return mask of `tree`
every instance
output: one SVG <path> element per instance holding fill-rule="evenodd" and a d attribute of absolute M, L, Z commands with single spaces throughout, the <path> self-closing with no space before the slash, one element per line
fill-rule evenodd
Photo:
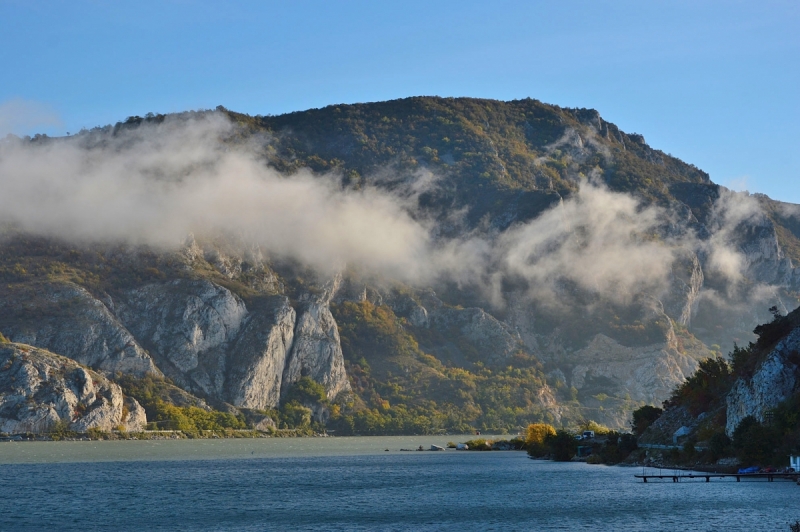
<path fill-rule="evenodd" d="M 545 443 L 548 437 L 556 436 L 556 431 L 554 427 L 548 424 L 542 423 L 535 423 L 528 426 L 525 443 L 527 451 L 530 456 L 540 457 L 547 454 L 548 448 Z"/>
<path fill-rule="evenodd" d="M 733 446 L 739 459 L 743 464 L 760 465 L 767 465 L 774 458 L 775 452 L 780 442 L 780 435 L 771 427 L 762 425 L 754 416 L 746 416 L 739 424 L 733 432 Z"/>
<path fill-rule="evenodd" d="M 287 402 L 296 401 L 301 404 L 315 404 L 325 402 L 327 398 L 325 387 L 321 384 L 308 377 L 301 377 L 289 390 L 284 400 Z"/>
<path fill-rule="evenodd" d="M 553 435 L 548 435 L 546 439 L 546 443 L 550 451 L 552 456 L 555 461 L 570 461 L 575 454 L 577 449 L 576 439 L 574 435 L 564 430 L 559 430 Z"/>
<path fill-rule="evenodd" d="M 708 448 L 711 458 L 715 462 L 726 455 L 727 451 L 731 444 L 731 439 L 723 432 L 718 432 L 713 434 L 709 440 Z"/>
<path fill-rule="evenodd" d="M 646 405 L 633 412 L 633 417 L 631 427 L 635 435 L 641 436 L 647 428 L 661 416 L 663 412 L 663 410 L 654 406 Z"/>

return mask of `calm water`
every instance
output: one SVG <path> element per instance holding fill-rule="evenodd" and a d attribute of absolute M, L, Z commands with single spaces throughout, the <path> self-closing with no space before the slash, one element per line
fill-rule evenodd
<path fill-rule="evenodd" d="M 521 452 L 397 452 L 401 448 L 446 443 L 432 438 L 360 438 L 172 441 L 164 442 L 76 442 L 0 443 L 0 530 L 586 530 L 788 530 L 788 523 L 800 518 L 800 486 L 787 482 L 636 483 L 634 469 L 532 461 Z"/>

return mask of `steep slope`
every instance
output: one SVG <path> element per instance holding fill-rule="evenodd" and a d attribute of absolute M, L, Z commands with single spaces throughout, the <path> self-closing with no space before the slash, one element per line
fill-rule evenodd
<path fill-rule="evenodd" d="M 795 455 L 800 449 L 800 423 L 796 411 L 800 403 L 800 308 L 783 317 L 773 308 L 775 315 L 771 322 L 759 326 L 754 330 L 759 339 L 745 347 L 734 349 L 731 364 L 722 359 L 710 359 L 702 363 L 700 369 L 673 392 L 669 401 L 665 403 L 666 410 L 643 433 L 639 440 L 648 443 L 673 444 L 677 438 L 682 445 L 685 441 L 697 446 L 707 448 L 702 459 L 711 462 L 723 459 L 729 462 L 734 457 L 746 465 L 785 466 L 790 454 Z M 685 459 L 698 460 L 697 455 Z"/>
<path fill-rule="evenodd" d="M 571 423 L 584 416 L 620 428 L 637 405 L 659 402 L 696 369 L 698 361 L 754 338 L 751 331 L 773 305 L 787 312 L 797 305 L 800 223 L 795 206 L 725 190 L 697 168 L 649 146 L 641 135 L 625 133 L 591 109 L 566 109 L 529 99 L 513 101 L 419 97 L 380 103 L 335 106 L 277 116 L 253 117 L 224 110 L 140 117 L 64 139 L 34 139 L 32 150 L 73 146 L 81 154 L 122 153 L 131 160 L 154 160 L 131 180 L 167 182 L 189 194 L 209 184 L 216 166 L 224 168 L 225 188 L 237 188 L 233 177 L 253 164 L 283 172 L 277 185 L 294 180 L 303 185 L 284 208 L 293 216 L 269 218 L 276 230 L 293 236 L 294 225 L 320 217 L 320 224 L 297 229 L 297 238 L 278 239 L 281 249 L 262 248 L 254 235 L 265 229 L 235 225 L 189 237 L 179 249 L 149 235 L 98 244 L 87 237 L 79 243 L 20 229 L 13 219 L 5 228 L 0 253 L 0 329 L 12 339 L 46 347 L 104 371 L 140 375 L 162 372 L 182 387 L 216 404 L 263 410 L 283 405 L 293 386 L 306 377 L 322 384 L 338 430 L 449 430 L 474 426 L 512 429 L 534 419 Z M 368 240 L 368 226 L 325 219 L 338 209 L 315 211 L 303 203 L 319 182 L 335 207 L 353 202 L 416 224 L 407 239 L 424 232 L 418 263 L 400 253 L 383 262 L 371 260 L 382 248 L 376 243 L 350 264 L 324 252 L 340 231 L 363 231 Z M 151 149 L 150 136 L 202 155 L 185 162 Z M 400 261 L 410 272 L 370 267 Z M 234 211 L 209 213 L 210 220 L 237 218 Z M 229 153 L 247 154 L 230 165 Z"/>

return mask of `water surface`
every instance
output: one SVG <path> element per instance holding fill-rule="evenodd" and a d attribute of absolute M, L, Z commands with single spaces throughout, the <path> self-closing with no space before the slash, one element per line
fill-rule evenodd
<path fill-rule="evenodd" d="M 788 530 L 788 523 L 800 518 L 800 486 L 787 482 L 673 482 L 643 484 L 633 478 L 635 469 L 533 461 L 520 452 L 400 452 L 396 449 L 443 443 L 424 437 L 400 438 L 358 438 L 132 442 L 57 442 L 0 444 L 0 481 L 4 495 L 0 500 L 0 530 L 412 530 Z"/>

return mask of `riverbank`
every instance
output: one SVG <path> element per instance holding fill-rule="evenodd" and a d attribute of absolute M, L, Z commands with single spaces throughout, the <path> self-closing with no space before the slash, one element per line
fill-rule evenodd
<path fill-rule="evenodd" d="M 207 460 L 269 458 L 341 455 L 380 455 L 399 456 L 413 455 L 426 456 L 433 455 L 452 456 L 465 454 L 486 456 L 502 454 L 519 456 L 521 453 L 466 453 L 450 449 L 444 452 L 404 452 L 400 449 L 418 449 L 421 445 L 425 451 L 433 445 L 445 447 L 450 439 L 461 441 L 469 439 L 469 435 L 435 436 L 404 436 L 274 437 L 246 438 L 193 438 L 102 440 L 76 440 L 44 441 L 38 440 L 12 441 L 0 443 L 0 464 L 126 461 L 157 460 Z"/>
<path fill-rule="evenodd" d="M 268 431 L 227 429 L 225 430 L 188 431 L 172 430 L 154 430 L 133 432 L 121 431 L 105 431 L 91 430 L 87 432 L 66 432 L 37 434 L 33 433 L 15 434 L 0 434 L 0 442 L 30 442 L 37 441 L 41 442 L 64 441 L 108 441 L 131 440 L 178 440 L 182 439 L 269 438 L 308 437 L 331 437 L 327 434 L 310 431 L 301 431 L 294 429 L 276 429 Z"/>

